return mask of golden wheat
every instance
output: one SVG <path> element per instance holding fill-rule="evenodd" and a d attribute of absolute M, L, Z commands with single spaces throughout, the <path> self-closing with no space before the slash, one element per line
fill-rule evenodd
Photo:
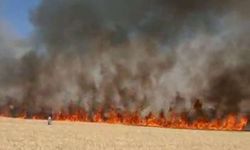
<path fill-rule="evenodd" d="M 144 127 L 127 126 L 123 125 L 104 124 L 71 122 L 53 122 L 53 124 L 49 126 L 45 120 L 26 120 L 20 119 L 0 118 L 0 150 L 19 150 L 17 149 L 32 150 L 38 149 L 45 150 L 59 150 L 64 149 L 75 150 L 127 150 L 131 149 L 148 150 L 215 150 L 247 150 L 250 146 L 250 132 L 234 132 L 212 131 L 185 130 Z"/>

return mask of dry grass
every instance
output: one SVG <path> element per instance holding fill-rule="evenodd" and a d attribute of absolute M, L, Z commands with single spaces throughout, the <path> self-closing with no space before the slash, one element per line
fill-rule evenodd
<path fill-rule="evenodd" d="M 55 122 L 50 126 L 48 126 L 46 121 L 36 120 L 28 120 L 16 119 L 0 118 L 0 150 L 6 150 L 31 149 L 29 150 L 41 149 L 48 150 L 65 149 L 74 150 L 72 149 L 91 150 L 101 149 L 116 150 L 127 150 L 132 149 L 151 150 L 158 150 L 162 149 L 167 150 L 239 150 L 247 150 L 250 146 L 250 132 L 238 132 L 206 131 L 187 130 L 169 129 L 142 127 L 138 127 L 119 125 L 100 124 L 90 123 Z"/>

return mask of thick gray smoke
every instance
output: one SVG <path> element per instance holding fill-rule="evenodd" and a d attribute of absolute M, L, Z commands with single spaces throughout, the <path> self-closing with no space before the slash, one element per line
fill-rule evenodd
<path fill-rule="evenodd" d="M 143 116 L 149 112 L 158 113 L 162 111 L 167 112 L 172 109 L 178 112 L 192 112 L 193 103 L 199 99 L 203 104 L 203 108 L 207 115 L 214 117 L 219 117 L 231 112 L 236 113 L 250 113 L 250 49 L 249 14 L 248 10 L 249 2 L 237 2 L 233 0 L 212 0 L 208 1 L 200 0 L 110 0 L 103 1 L 93 0 L 43 0 L 37 9 L 32 12 L 31 19 L 35 26 L 38 43 L 38 49 L 28 53 L 20 59 L 15 67 L 15 72 L 10 73 L 7 78 L 11 80 L 9 85 L 1 87 L 1 91 L 15 91 L 13 92 L 2 92 L 1 96 L 4 102 L 10 102 L 17 107 L 21 105 L 24 110 L 34 113 L 50 109 L 57 111 L 67 107 L 72 102 L 90 112 L 94 111 L 100 107 L 108 108 L 112 106 L 122 111 L 140 111 Z M 5 68 L 0 71 L 6 72 Z"/>

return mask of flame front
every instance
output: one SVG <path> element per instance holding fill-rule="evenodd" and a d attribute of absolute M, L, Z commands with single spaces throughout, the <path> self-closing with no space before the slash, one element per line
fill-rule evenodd
<path fill-rule="evenodd" d="M 199 112 L 202 111 L 202 105 L 199 101 L 195 103 L 193 108 L 196 112 L 197 117 L 190 116 L 188 112 L 177 113 L 172 109 L 165 113 L 163 111 L 157 115 L 153 113 L 150 113 L 145 116 L 141 115 L 140 111 L 131 112 L 127 111 L 122 111 L 117 109 L 111 106 L 105 110 L 101 107 L 97 108 L 95 111 L 89 112 L 78 106 L 71 103 L 66 110 L 64 109 L 58 112 L 54 112 L 49 114 L 42 111 L 38 113 L 31 113 L 24 110 L 16 113 L 11 112 L 11 107 L 6 106 L 0 108 L 0 116 L 11 117 L 16 117 L 24 119 L 30 118 L 35 119 L 47 119 L 48 116 L 52 116 L 52 120 L 63 121 L 93 122 L 101 123 L 120 124 L 138 126 L 146 126 L 153 127 L 170 128 L 193 129 L 214 130 L 218 130 L 239 131 L 244 130 L 248 123 L 248 117 L 232 113 L 219 118 L 210 118 L 205 115 L 199 115 Z"/>
<path fill-rule="evenodd" d="M 188 121 L 188 119 L 177 115 L 173 115 L 167 118 L 163 116 L 158 116 L 154 115 L 151 113 L 145 117 L 141 117 L 138 112 L 131 113 L 127 113 L 121 114 L 113 110 L 111 110 L 105 118 L 101 111 L 99 111 L 95 113 L 92 117 L 88 117 L 87 113 L 81 112 L 82 113 L 77 113 L 72 115 L 60 113 L 55 113 L 54 116 L 54 120 L 66 120 L 71 121 L 94 122 L 100 122 L 114 124 L 120 124 L 140 126 L 158 127 L 167 128 L 173 128 L 194 129 L 217 130 L 233 130 L 238 131 L 243 130 L 246 126 L 249 120 L 245 117 L 238 117 L 237 115 L 231 114 L 228 115 L 222 119 L 220 119 L 208 120 L 204 118 L 200 118 L 193 121 Z M 42 119 L 42 116 L 35 116 L 34 119 Z"/>
<path fill-rule="evenodd" d="M 129 112 L 123 113 L 119 113 L 112 108 L 108 113 L 104 114 L 101 110 L 96 111 L 91 117 L 88 113 L 82 110 L 79 110 L 71 114 L 63 112 L 58 112 L 53 114 L 53 119 L 60 121 L 68 121 L 91 122 L 105 123 L 116 124 L 121 124 L 137 126 L 146 126 L 153 127 L 170 128 L 193 129 L 214 130 L 218 130 L 239 131 L 244 130 L 248 122 L 248 117 L 240 117 L 234 114 L 230 114 L 225 117 L 221 119 L 215 119 L 209 120 L 205 118 L 198 118 L 192 121 L 191 121 L 184 115 L 178 115 L 174 113 L 167 117 L 162 114 L 158 115 L 158 116 L 151 113 L 144 117 L 141 117 L 140 113 L 135 112 L 131 113 Z M 46 115 L 42 114 L 32 115 L 32 119 L 46 119 Z M 23 119 L 28 118 L 23 112 L 18 117 Z M 9 115 L 3 114 L 0 116 L 7 116 Z"/>

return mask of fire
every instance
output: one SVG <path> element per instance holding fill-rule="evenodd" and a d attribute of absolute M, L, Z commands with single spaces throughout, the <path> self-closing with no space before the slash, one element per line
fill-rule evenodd
<path fill-rule="evenodd" d="M 140 126 L 158 127 L 165 128 L 170 128 L 193 129 L 216 130 L 226 130 L 237 131 L 244 130 L 248 122 L 247 117 L 240 117 L 234 114 L 230 114 L 225 117 L 221 119 L 217 119 L 209 120 L 205 118 L 198 118 L 192 121 L 188 120 L 188 118 L 184 115 L 180 115 L 173 113 L 169 116 L 165 117 L 162 112 L 160 115 L 154 115 L 153 113 L 149 113 L 147 116 L 143 117 L 137 112 L 130 112 L 120 113 L 114 109 L 110 109 L 110 111 L 105 114 L 101 109 L 96 111 L 91 117 L 88 113 L 83 110 L 79 109 L 71 114 L 63 112 L 58 112 L 53 114 L 53 119 L 60 121 L 69 121 L 92 122 L 105 123 L 116 124 L 120 124 Z M 32 119 L 44 119 L 48 117 L 43 114 L 33 115 Z M 28 118 L 23 113 L 18 116 L 20 118 Z M 7 116 L 6 114 L 2 114 L 2 116 Z"/>
<path fill-rule="evenodd" d="M 127 125 L 146 126 L 152 127 L 173 128 L 195 129 L 218 130 L 234 130 L 239 131 L 244 129 L 248 122 L 248 119 L 245 117 L 237 117 L 237 115 L 231 114 L 222 119 L 207 120 L 203 118 L 198 119 L 191 122 L 187 120 L 187 118 L 179 116 L 174 115 L 170 116 L 172 117 L 166 118 L 163 116 L 158 116 L 154 115 L 151 113 L 145 117 L 141 117 L 138 112 L 130 113 L 126 112 L 128 113 L 121 114 L 115 111 L 116 110 L 111 110 L 108 114 L 106 118 L 104 115 L 101 111 L 96 112 L 92 117 L 93 118 L 88 118 L 86 113 L 83 112 L 71 115 L 59 113 L 54 114 L 54 119 L 57 120 L 81 121 L 92 122 L 100 122 L 114 124 L 123 124 Z"/>
<path fill-rule="evenodd" d="M 15 108 L 13 107 L 7 107 L 9 106 L 0 107 L 0 116 L 11 117 L 16 117 L 24 119 L 28 118 L 35 119 L 46 119 L 51 115 L 53 120 L 64 121 L 92 122 L 102 123 L 119 124 L 139 126 L 159 127 L 164 128 L 194 129 L 215 130 L 224 130 L 239 131 L 243 130 L 247 125 L 248 121 L 248 117 L 238 115 L 233 113 L 226 115 L 222 118 L 209 119 L 204 115 L 199 115 L 195 117 L 191 117 L 186 113 L 175 113 L 173 108 L 169 109 L 167 113 L 162 112 L 158 114 L 150 113 L 146 116 L 142 116 L 140 112 L 136 111 L 134 112 L 122 111 L 118 111 L 114 106 L 110 106 L 110 108 L 105 110 L 101 107 L 92 112 L 88 112 L 74 104 L 70 103 L 68 107 L 68 111 L 64 110 L 50 114 L 43 112 L 36 113 L 30 114 L 23 110 L 16 112 L 9 108 Z M 202 105 L 199 100 L 194 103 L 193 111 L 194 109 L 198 115 L 202 110 Z"/>

